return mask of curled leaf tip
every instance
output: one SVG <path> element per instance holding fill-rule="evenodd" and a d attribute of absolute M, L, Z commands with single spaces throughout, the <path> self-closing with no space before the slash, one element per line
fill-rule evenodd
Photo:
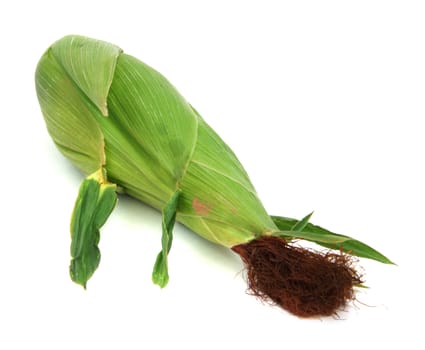
<path fill-rule="evenodd" d="M 114 74 L 117 60 L 122 51 L 118 46 L 103 41 L 76 35 L 70 35 L 62 38 L 52 45 L 52 53 L 74 82 L 101 112 L 103 116 L 107 117 L 109 113 L 107 105 L 107 99 Z"/>

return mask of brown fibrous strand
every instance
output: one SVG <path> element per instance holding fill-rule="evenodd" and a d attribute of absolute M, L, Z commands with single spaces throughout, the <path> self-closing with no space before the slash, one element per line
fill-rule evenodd
<path fill-rule="evenodd" d="M 264 236 L 247 243 L 235 246 L 231 249 L 239 254 L 246 267 L 248 288 L 249 293 L 265 301 L 279 306 L 300 317 L 334 316 L 345 307 L 348 302 L 355 299 L 355 293 L 353 287 L 362 283 L 362 278 L 354 267 L 354 259 L 350 255 L 329 250 L 321 252 L 308 249 L 292 243 L 288 243 L 282 238 L 270 236 Z"/>

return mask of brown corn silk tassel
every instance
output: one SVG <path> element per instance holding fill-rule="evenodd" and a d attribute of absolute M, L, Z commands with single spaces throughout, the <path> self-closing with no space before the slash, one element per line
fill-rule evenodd
<path fill-rule="evenodd" d="M 354 299 L 354 286 L 362 283 L 360 276 L 353 266 L 353 258 L 348 255 L 331 251 L 317 252 L 295 245 L 287 243 L 284 239 L 270 236 L 265 236 L 243 244 L 233 246 L 232 250 L 239 254 L 246 267 L 249 292 L 262 300 L 279 306 L 300 317 L 330 316 L 335 315 L 350 301 Z"/>

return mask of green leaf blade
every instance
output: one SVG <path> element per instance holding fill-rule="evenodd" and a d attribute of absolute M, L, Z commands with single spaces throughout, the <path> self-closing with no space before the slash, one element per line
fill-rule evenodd
<path fill-rule="evenodd" d="M 99 200 L 97 204 L 96 212 L 94 216 L 93 221 L 94 226 L 99 228 L 103 226 L 113 210 L 116 204 L 117 200 L 116 189 L 116 185 L 112 184 L 102 184 L 100 188 Z"/>
<path fill-rule="evenodd" d="M 368 245 L 359 241 L 354 239 L 350 239 L 345 241 L 338 245 L 338 244 L 327 243 L 323 242 L 321 245 L 328 248 L 336 250 L 342 250 L 352 255 L 357 255 L 355 256 L 371 259 L 382 263 L 389 264 L 396 264 L 381 253 L 376 250 Z"/>
<path fill-rule="evenodd" d="M 292 230 L 292 228 L 296 226 L 299 221 L 291 218 L 276 216 L 271 216 L 272 219 L 280 231 L 277 235 L 289 238 L 295 238 L 304 239 L 315 243 L 330 249 L 341 250 L 352 255 L 370 259 L 387 264 L 395 264 L 384 255 L 366 244 L 350 237 L 332 232 L 321 227 L 310 223 L 305 224 L 301 232 Z"/>
<path fill-rule="evenodd" d="M 177 190 L 172 196 L 162 211 L 162 238 L 161 236 L 162 249 L 159 253 L 156 259 L 153 270 L 152 275 L 153 283 L 158 285 L 163 288 L 167 285 L 169 280 L 168 269 L 168 254 L 171 248 L 173 237 L 172 231 L 175 223 L 178 205 L 181 192 L 180 190 Z"/>
<path fill-rule="evenodd" d="M 169 278 L 168 269 L 167 256 L 164 256 L 164 253 L 161 251 L 157 256 L 154 266 L 152 277 L 153 282 L 160 287 L 163 288 L 168 284 Z"/>
<path fill-rule="evenodd" d="M 81 185 L 72 216 L 71 223 L 71 251 L 70 275 L 71 279 L 85 288 L 88 281 L 99 266 L 101 255 L 98 246 L 100 238 L 100 229 L 104 224 L 115 206 L 117 200 L 115 184 L 105 184 L 100 182 L 92 176 L 85 179 Z"/>
<path fill-rule="evenodd" d="M 329 244 L 339 244 L 351 239 L 350 237 L 342 236 L 338 236 L 326 233 L 327 234 L 318 234 L 313 232 L 303 231 L 296 231 L 290 230 L 292 231 L 279 231 L 276 233 L 278 236 L 282 236 L 286 238 L 295 239 L 302 239 L 314 242 L 318 244 L 324 243 Z"/>
<path fill-rule="evenodd" d="M 301 220 L 297 222 L 292 226 L 291 230 L 294 231 L 303 231 L 305 227 L 306 227 L 309 222 L 310 219 L 313 214 L 313 212 L 312 212 L 306 216 Z"/>

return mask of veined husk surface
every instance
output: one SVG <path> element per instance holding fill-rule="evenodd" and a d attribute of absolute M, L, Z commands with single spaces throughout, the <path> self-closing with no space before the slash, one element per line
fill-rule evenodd
<path fill-rule="evenodd" d="M 180 189 L 181 193 L 177 210 L 177 220 L 206 239 L 228 247 L 247 242 L 257 237 L 279 231 L 264 208 L 247 174 L 233 152 L 192 107 L 162 75 L 144 63 L 124 53 L 115 45 L 79 36 L 67 36 L 53 44 L 42 57 L 36 70 L 36 89 L 48 130 L 59 150 L 87 175 L 105 168 L 108 182 L 117 184 L 119 189 L 159 210 L 163 208 L 176 190 Z"/>

